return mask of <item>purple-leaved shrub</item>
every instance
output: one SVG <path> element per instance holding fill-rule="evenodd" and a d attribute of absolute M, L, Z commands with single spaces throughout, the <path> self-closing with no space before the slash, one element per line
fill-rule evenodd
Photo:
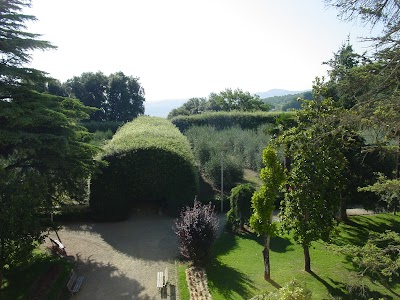
<path fill-rule="evenodd" d="M 182 256 L 192 261 L 193 265 L 197 267 L 204 267 L 208 261 L 211 247 L 217 236 L 218 225 L 218 221 L 214 207 L 211 203 L 203 206 L 199 201 L 195 201 L 193 207 L 186 207 L 181 213 L 179 218 L 175 220 L 175 226 L 174 230 L 178 237 L 180 246 L 180 252 Z"/>

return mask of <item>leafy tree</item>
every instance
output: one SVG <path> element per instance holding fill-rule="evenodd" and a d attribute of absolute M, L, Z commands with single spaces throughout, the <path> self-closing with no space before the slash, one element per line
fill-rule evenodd
<path fill-rule="evenodd" d="M 68 80 L 65 84 L 69 96 L 77 98 L 87 106 L 98 108 L 91 116 L 90 120 L 95 121 L 109 121 L 124 122 L 129 121 L 138 116 L 144 113 L 144 90 L 139 83 L 139 79 L 131 76 L 127 76 L 121 72 L 117 72 L 108 76 L 100 72 L 94 73 L 88 72 Z"/>
<path fill-rule="evenodd" d="M 89 136 L 85 129 L 78 125 L 79 120 L 87 117 L 91 109 L 83 106 L 78 100 L 39 93 L 35 89 L 47 80 L 41 71 L 24 67 L 25 63 L 30 61 L 30 50 L 54 48 L 49 42 L 38 40 L 39 35 L 25 32 L 26 27 L 25 22 L 35 20 L 33 16 L 21 14 L 22 9 L 30 5 L 30 1 L 9 0 L 0 2 L 0 56 L 0 184 L 0 206 L 1 210 L 0 223 L 0 277 L 6 266 L 10 267 L 16 263 L 28 258 L 34 242 L 41 241 L 47 225 L 45 220 L 49 218 L 49 212 L 55 203 L 61 203 L 73 198 L 77 200 L 84 199 L 86 182 L 90 174 L 94 172 L 97 164 L 93 158 L 98 149 L 88 144 Z"/>
<path fill-rule="evenodd" d="M 94 73 L 88 72 L 86 73 L 82 73 L 80 77 L 76 76 L 71 79 L 67 80 L 65 84 L 65 88 L 69 96 L 74 97 L 80 100 L 84 105 L 97 108 L 98 110 L 94 112 L 90 117 L 91 121 L 107 121 L 107 101 L 106 90 L 108 82 L 108 78 L 101 72 Z"/>
<path fill-rule="evenodd" d="M 268 111 L 269 109 L 268 105 L 261 101 L 259 95 L 252 95 L 248 92 L 245 92 L 240 89 L 233 90 L 231 89 L 227 89 L 218 93 L 211 93 L 209 97 L 208 104 L 209 110 L 218 111 L 231 111 L 235 110 L 244 111 L 258 111 L 256 110 L 264 111 Z"/>
<path fill-rule="evenodd" d="M 175 232 L 178 237 L 180 245 L 180 253 L 186 258 L 192 261 L 193 265 L 196 266 L 204 267 L 208 261 L 211 247 L 215 240 L 217 235 L 218 225 L 218 220 L 214 208 L 211 204 L 203 205 L 199 202 L 195 200 L 193 208 L 188 207 L 181 212 L 180 219 L 175 220 Z"/>
<path fill-rule="evenodd" d="M 290 157 L 290 167 L 288 172 L 287 187 L 284 200 L 282 201 L 281 214 L 282 228 L 286 231 L 292 231 L 295 239 L 304 249 L 305 271 L 311 272 L 311 265 L 309 249 L 312 242 L 320 239 L 329 240 L 330 236 L 336 225 L 335 216 L 339 208 L 339 201 L 344 185 L 342 174 L 346 166 L 346 160 L 342 152 L 337 150 L 343 136 L 335 121 L 335 111 L 332 107 L 332 101 L 328 99 L 321 101 L 304 101 L 303 110 L 297 112 L 298 126 L 288 130 L 283 134 L 280 140 L 285 146 L 286 155 Z"/>
<path fill-rule="evenodd" d="M 371 192 L 376 194 L 387 204 L 387 209 L 391 211 L 395 214 L 398 210 L 400 205 L 400 179 L 389 179 L 383 174 L 379 172 L 377 181 L 373 184 L 365 187 L 359 188 L 359 191 L 366 192 Z"/>
<path fill-rule="evenodd" d="M 232 229 L 236 230 L 237 229 L 243 229 L 245 223 L 248 223 L 251 215 L 251 200 L 252 196 L 255 191 L 255 189 L 251 184 L 247 183 L 248 184 L 241 184 L 235 187 L 231 190 L 229 198 L 230 202 L 230 209 L 227 213 L 228 222 L 232 225 Z"/>
<path fill-rule="evenodd" d="M 257 111 L 268 111 L 271 107 L 262 101 L 258 95 L 252 95 L 248 92 L 245 92 L 240 89 L 233 90 L 231 89 L 226 89 L 218 93 L 211 93 L 208 98 L 191 98 L 179 108 L 173 110 L 169 113 L 168 118 L 172 118 L 181 115 L 193 115 L 208 111 L 244 111 L 248 112 Z"/>
<path fill-rule="evenodd" d="M 272 221 L 272 216 L 274 208 L 275 208 L 274 203 L 277 198 L 279 190 L 285 181 L 285 177 L 283 168 L 278 160 L 276 152 L 270 145 L 263 151 L 263 161 L 265 166 L 260 173 L 260 177 L 263 182 L 263 184 L 259 190 L 254 193 L 251 199 L 253 211 L 253 213 L 250 218 L 250 225 L 256 233 L 263 236 L 264 242 L 263 256 L 264 262 L 264 279 L 269 280 L 271 275 L 270 268 L 269 248 L 270 244 L 270 237 L 274 235 L 276 231 L 276 226 Z"/>
<path fill-rule="evenodd" d="M 190 115 L 199 114 L 206 111 L 207 109 L 207 99 L 205 98 L 191 98 L 186 102 L 180 107 L 175 109 L 174 109 L 169 113 L 167 118 L 170 119 L 176 116 L 181 115 Z"/>
<path fill-rule="evenodd" d="M 400 34 L 400 21 L 399 17 L 400 11 L 400 3 L 396 0 L 388 0 L 384 1 L 374 0 L 356 0 L 352 1 L 340 0 L 324 0 L 327 4 L 336 8 L 339 10 L 339 16 L 346 21 L 350 21 L 355 19 L 359 19 L 366 25 L 374 27 L 381 23 L 383 26 L 382 32 L 376 37 L 369 38 L 379 46 L 390 48 L 399 47 L 398 43 Z"/>
<path fill-rule="evenodd" d="M 359 19 L 367 25 L 374 27 L 379 24 L 382 25 L 382 31 L 376 37 L 365 37 L 365 39 L 372 41 L 376 50 L 369 62 L 364 65 L 354 68 L 340 81 L 341 89 L 347 91 L 347 94 L 352 95 L 355 99 L 357 113 L 363 117 L 363 121 L 365 126 L 377 128 L 389 128 L 384 135 L 385 138 L 391 138 L 397 140 L 397 147 L 385 147 L 384 150 L 388 151 L 397 156 L 396 177 L 400 178 L 400 139 L 400 109 L 398 104 L 400 100 L 399 85 L 400 67 L 400 18 L 398 17 L 400 12 L 400 3 L 394 0 L 382 1 L 372 0 L 374 1 L 362 0 L 351 1 L 337 0 L 326 0 L 328 4 L 337 8 L 341 17 L 346 20 L 350 20 Z"/>

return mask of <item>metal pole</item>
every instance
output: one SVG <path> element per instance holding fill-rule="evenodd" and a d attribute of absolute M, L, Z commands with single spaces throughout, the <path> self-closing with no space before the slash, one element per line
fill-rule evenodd
<path fill-rule="evenodd" d="M 221 213 L 223 213 L 223 151 L 221 151 Z"/>

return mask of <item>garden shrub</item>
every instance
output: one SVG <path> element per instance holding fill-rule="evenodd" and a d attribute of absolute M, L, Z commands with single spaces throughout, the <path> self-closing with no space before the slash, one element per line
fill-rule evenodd
<path fill-rule="evenodd" d="M 241 184 L 237 186 L 232 189 L 229 197 L 230 203 L 230 209 L 227 213 L 227 217 L 228 225 L 233 231 L 240 229 L 242 229 L 245 223 L 248 223 L 250 217 L 252 213 L 251 204 L 251 199 L 256 189 L 249 183 Z"/>
<path fill-rule="evenodd" d="M 159 208 L 172 215 L 177 215 L 182 207 L 193 201 L 194 197 L 198 192 L 198 174 L 188 140 L 180 133 L 178 129 L 167 120 L 154 117 L 140 117 L 120 128 L 111 140 L 103 148 L 103 154 L 101 158 L 107 163 L 98 175 L 91 180 L 90 208 L 95 218 L 106 220 L 117 220 L 127 218 L 133 208 L 145 205 Z"/>
<path fill-rule="evenodd" d="M 175 232 L 178 236 L 180 247 L 180 252 L 182 256 L 192 261 L 193 265 L 196 267 L 204 267 L 207 263 L 209 258 L 211 247 L 215 240 L 216 240 L 218 227 L 218 220 L 212 204 L 202 205 L 199 201 L 195 201 L 193 208 L 189 207 L 182 211 L 179 219 L 175 220 Z"/>
<path fill-rule="evenodd" d="M 252 298 L 250 300 L 312 300 L 312 292 L 304 286 L 297 281 L 293 280 L 275 292 L 271 292 L 267 294 L 259 295 Z"/>

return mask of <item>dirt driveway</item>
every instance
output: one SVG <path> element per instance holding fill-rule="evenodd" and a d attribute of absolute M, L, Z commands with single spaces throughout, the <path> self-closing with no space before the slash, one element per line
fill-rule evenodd
<path fill-rule="evenodd" d="M 152 215 L 148 216 L 135 216 L 126 221 L 111 223 L 78 223 L 64 224 L 64 228 L 58 232 L 61 239 L 66 248 L 67 254 L 77 262 L 76 273 L 85 277 L 81 290 L 72 298 L 77 300 L 126 299 L 135 299 L 139 300 L 162 299 L 160 291 L 156 288 L 156 276 L 158 271 L 163 271 L 167 266 L 170 284 L 167 291 L 167 297 L 163 296 L 164 299 L 179 299 L 177 288 L 175 260 L 179 254 L 177 238 L 173 230 L 173 219 L 169 217 Z M 220 215 L 220 231 L 224 225 L 224 216 Z M 50 237 L 57 238 L 53 232 Z"/>

